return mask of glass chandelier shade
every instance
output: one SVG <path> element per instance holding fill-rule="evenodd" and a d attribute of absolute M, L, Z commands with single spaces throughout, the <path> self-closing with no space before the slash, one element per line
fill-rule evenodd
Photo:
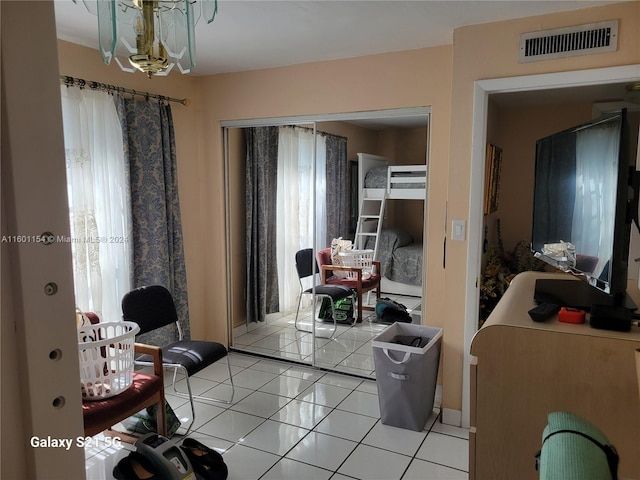
<path fill-rule="evenodd" d="M 154 75 L 165 76 L 175 67 L 183 74 L 189 73 L 195 68 L 195 26 L 202 16 L 208 24 L 213 21 L 217 12 L 217 0 L 82 0 L 88 11 L 98 16 L 98 27 L 99 47 L 104 63 L 110 64 L 113 59 L 123 71 L 132 72 L 139 70 L 143 72 L 150 78 Z"/>

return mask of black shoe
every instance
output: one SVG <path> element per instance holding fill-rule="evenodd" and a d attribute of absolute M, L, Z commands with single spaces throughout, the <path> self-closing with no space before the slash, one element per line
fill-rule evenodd
<path fill-rule="evenodd" d="M 228 475 L 228 469 L 220 453 L 191 438 L 186 438 L 182 443 L 181 448 L 185 453 L 191 464 L 196 474 L 206 480 L 226 480 Z"/>
<path fill-rule="evenodd" d="M 113 476 L 118 480 L 162 480 L 162 477 L 148 459 L 141 454 L 135 451 L 133 451 L 126 457 L 120 460 L 113 470 Z"/>

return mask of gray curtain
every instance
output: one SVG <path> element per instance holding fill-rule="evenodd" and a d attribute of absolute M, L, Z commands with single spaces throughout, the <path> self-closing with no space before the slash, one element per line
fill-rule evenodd
<path fill-rule="evenodd" d="M 540 252 L 544 243 L 558 242 L 572 238 L 572 225 L 576 192 L 576 186 L 575 182 L 566 181 L 566 187 L 559 191 L 556 187 L 558 182 L 550 181 L 551 177 L 569 179 L 574 178 L 576 173 L 576 135 L 554 135 L 540 140 L 537 145 L 536 158 L 534 208 L 536 214 L 533 218 L 532 243 L 536 251 Z M 565 208 L 557 208 L 561 206 Z"/>
<path fill-rule="evenodd" d="M 279 297 L 276 253 L 277 168 L 278 162 L 278 127 L 257 127 L 244 129 L 246 144 L 246 202 L 247 294 L 246 303 L 248 320 L 252 322 L 264 322 L 267 314 L 279 311 Z"/>
<path fill-rule="evenodd" d="M 349 223 L 350 212 L 349 197 L 349 165 L 347 159 L 347 139 L 336 135 L 324 134 L 326 138 L 326 185 L 327 239 L 325 246 L 331 245 L 331 239 L 340 237 L 349 238 Z"/>
<path fill-rule="evenodd" d="M 130 185 L 133 239 L 133 287 L 158 284 L 165 286 L 172 294 L 176 307 L 180 324 L 186 339 L 190 338 L 190 327 L 188 313 L 187 285 L 178 193 L 177 171 L 172 113 L 170 105 L 155 100 L 143 101 L 121 97 L 117 103 L 123 131 L 125 154 L 130 164 Z M 177 332 L 174 326 L 168 326 L 141 336 L 141 341 L 158 345 L 165 344 L 177 338 Z"/>

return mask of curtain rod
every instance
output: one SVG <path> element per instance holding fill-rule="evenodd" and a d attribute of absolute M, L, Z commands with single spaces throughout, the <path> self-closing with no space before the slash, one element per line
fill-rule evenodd
<path fill-rule="evenodd" d="M 323 136 L 333 136 L 338 138 L 342 138 L 348 141 L 348 137 L 334 134 L 316 129 L 316 134 Z M 286 128 L 300 129 L 303 130 L 313 131 L 313 128 L 297 125 L 281 125 L 281 127 Z"/>
<path fill-rule="evenodd" d="M 134 90 L 112 85 L 94 81 L 89 81 L 75 77 L 60 75 L 60 83 L 67 86 L 67 87 L 74 86 L 81 88 L 89 88 L 94 90 L 105 91 L 111 94 L 116 93 L 123 93 L 135 96 L 142 96 L 147 99 L 152 98 L 160 100 L 179 103 L 185 106 L 190 106 L 190 99 L 179 99 L 141 91 Z"/>

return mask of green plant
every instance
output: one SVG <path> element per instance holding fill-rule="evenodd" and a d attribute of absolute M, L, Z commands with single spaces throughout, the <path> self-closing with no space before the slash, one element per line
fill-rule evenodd
<path fill-rule="evenodd" d="M 480 305 L 480 327 L 488 317 L 504 294 L 513 278 L 519 273 L 526 271 L 541 271 L 545 269 L 545 264 L 532 255 L 527 241 L 523 240 L 518 243 L 512 252 L 505 251 L 501 233 L 500 219 L 496 222 L 497 236 L 497 246 L 493 246 L 488 250 L 486 266 L 480 280 Z"/>

